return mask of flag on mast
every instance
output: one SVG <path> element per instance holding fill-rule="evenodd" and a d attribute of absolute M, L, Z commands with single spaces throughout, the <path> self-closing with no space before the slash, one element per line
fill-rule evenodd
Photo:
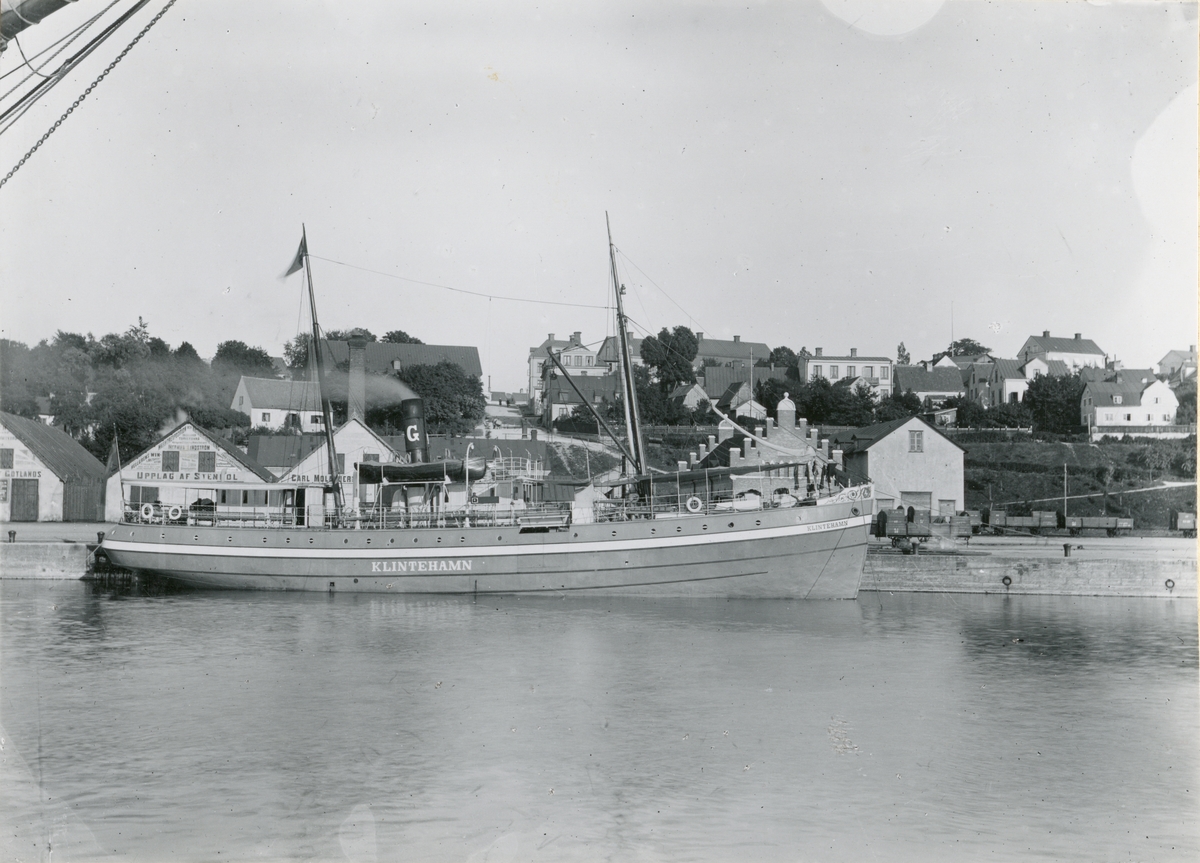
<path fill-rule="evenodd" d="M 308 254 L 306 244 L 306 236 L 302 235 L 299 247 L 295 256 L 292 262 L 281 278 L 285 278 L 298 271 L 303 268 L 305 258 Z"/>
<path fill-rule="evenodd" d="M 114 435 L 107 461 L 106 468 L 109 473 L 119 472 L 121 468 L 118 441 L 116 432 L 114 428 Z"/>

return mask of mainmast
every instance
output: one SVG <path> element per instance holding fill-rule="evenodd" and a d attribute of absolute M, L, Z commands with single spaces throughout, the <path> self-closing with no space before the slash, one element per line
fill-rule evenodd
<path fill-rule="evenodd" d="M 645 448 L 642 440 L 636 395 L 636 386 L 634 378 L 625 316 L 623 310 L 622 295 L 626 289 L 619 281 L 609 219 L 606 212 L 611 271 L 616 301 L 616 319 L 620 350 L 620 372 L 625 410 L 625 422 L 630 451 L 633 458 L 632 471 L 638 475 L 643 474 L 646 470 Z"/>
<path fill-rule="evenodd" d="M 325 375 L 321 347 L 322 341 L 315 303 L 315 297 L 306 237 L 306 230 L 302 224 L 302 236 L 301 251 L 307 282 L 310 304 L 312 332 L 311 346 L 315 363 L 316 379 L 321 398 L 322 412 L 326 438 L 329 468 L 334 498 L 335 514 L 335 525 L 340 523 L 343 507 L 343 500 L 334 435 L 332 406 L 323 384 Z"/>

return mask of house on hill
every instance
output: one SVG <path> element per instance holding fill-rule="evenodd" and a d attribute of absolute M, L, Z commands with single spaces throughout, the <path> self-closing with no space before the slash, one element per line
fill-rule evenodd
<path fill-rule="evenodd" d="M 868 478 L 874 483 L 878 511 L 899 506 L 928 511 L 935 515 L 953 515 L 963 509 L 965 500 L 964 467 L 964 450 L 920 417 L 908 417 L 835 434 L 832 442 L 842 450 L 843 463 L 852 480 Z"/>
<path fill-rule="evenodd" d="M 576 407 L 582 403 L 577 388 L 583 396 L 598 412 L 604 403 L 617 403 L 621 389 L 619 376 L 615 374 L 605 374 L 600 376 L 578 377 L 572 376 L 571 381 L 567 382 L 560 376 L 551 377 L 547 382 L 542 413 L 542 422 L 547 428 L 554 420 L 570 415 Z"/>
<path fill-rule="evenodd" d="M 299 430 L 303 433 L 323 433 L 324 426 L 320 390 L 316 382 L 298 380 L 272 379 L 242 376 L 235 391 L 230 408 L 250 416 L 251 427 L 263 426 L 275 430 L 287 428 Z"/>
<path fill-rule="evenodd" d="M 813 355 L 799 358 L 798 370 L 801 380 L 808 382 L 820 378 L 825 378 L 832 383 L 842 379 L 862 377 L 866 379 L 875 394 L 880 398 L 884 398 L 892 394 L 894 390 L 893 377 L 894 362 L 886 356 L 859 356 L 857 348 L 851 348 L 849 355 L 824 355 L 823 348 L 817 347 Z"/>
<path fill-rule="evenodd" d="M 147 511 L 159 519 L 177 506 L 183 516 L 194 508 L 220 506 L 229 512 L 246 513 L 268 506 L 268 487 L 275 479 L 274 475 L 224 438 L 186 419 L 157 442 L 124 464 L 108 477 L 105 508 L 105 521 L 120 521 L 126 512 L 133 516 Z"/>
<path fill-rule="evenodd" d="M 732 340 L 726 340 L 707 338 L 701 332 L 696 334 L 698 341 L 697 354 L 693 361 L 693 368 L 698 371 L 707 365 L 720 366 L 752 366 L 757 362 L 766 360 L 770 357 L 771 349 L 763 342 L 744 342 L 739 335 L 735 335 Z"/>
<path fill-rule="evenodd" d="M 617 373 L 620 362 L 620 350 L 619 339 L 615 336 L 606 336 L 597 352 L 596 364 L 604 368 L 607 373 Z M 641 346 L 643 339 L 634 337 L 630 331 L 627 336 L 633 365 L 645 365 L 644 361 L 641 356 Z"/>
<path fill-rule="evenodd" d="M 1123 436 L 1153 438 L 1183 438 L 1195 433 L 1195 426 L 1175 424 L 1178 400 L 1168 383 L 1151 377 L 1149 383 L 1135 376 L 1131 379 L 1120 379 L 1086 382 L 1080 404 L 1081 424 L 1086 425 L 1091 439 L 1098 440 L 1106 436 Z"/>
<path fill-rule="evenodd" d="M 0 522 L 69 521 L 96 522 L 104 519 L 106 467 L 64 431 L 36 420 L 0 412 Z"/>
<path fill-rule="evenodd" d="M 581 342 L 581 331 L 575 331 L 569 339 L 563 340 L 556 339 L 554 333 L 549 333 L 548 338 L 539 345 L 529 349 L 528 363 L 530 404 L 535 414 L 543 413 L 547 374 L 557 370 L 548 357 L 548 351 L 552 351 L 571 377 L 592 377 L 607 374 L 608 370 L 604 364 L 598 361 L 598 352 L 589 348 Z"/>
<path fill-rule="evenodd" d="M 1170 350 L 1158 363 L 1158 374 L 1164 377 L 1174 386 L 1183 381 L 1194 378 L 1197 371 L 1197 345 L 1191 345 L 1188 351 Z"/>
<path fill-rule="evenodd" d="M 1016 357 L 1022 366 L 1037 358 L 1047 361 L 1060 360 L 1073 372 L 1083 367 L 1105 367 L 1106 355 L 1092 340 L 1082 338 L 1081 333 L 1075 333 L 1074 338 L 1052 337 L 1048 329 L 1039 336 L 1029 336 Z"/>
<path fill-rule="evenodd" d="M 748 381 L 731 383 L 726 390 L 716 402 L 716 408 L 723 413 L 733 417 L 748 417 L 755 420 L 760 420 L 765 418 L 767 414 L 765 407 L 753 398 Z"/>
<path fill-rule="evenodd" d="M 959 369 L 952 364 L 948 367 L 943 366 L 927 369 L 914 365 L 897 365 L 894 369 L 894 392 L 899 395 L 910 391 L 920 399 L 923 405 L 927 402 L 932 406 L 939 406 L 949 398 L 965 395 L 965 389 Z"/>

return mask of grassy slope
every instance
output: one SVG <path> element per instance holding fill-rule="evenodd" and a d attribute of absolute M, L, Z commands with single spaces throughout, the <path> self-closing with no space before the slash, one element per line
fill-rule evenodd
<path fill-rule="evenodd" d="M 1169 441 L 1146 443 L 1103 442 L 1098 444 L 1037 442 L 990 443 L 965 441 L 960 444 L 967 450 L 965 461 L 966 504 L 969 509 L 1002 508 L 1019 515 L 1034 510 L 1062 510 L 1063 466 L 1067 466 L 1068 515 L 1094 515 L 1107 514 L 1134 517 L 1136 525 L 1146 527 L 1168 527 L 1170 509 L 1196 511 L 1195 486 L 1129 494 L 1131 490 L 1161 485 L 1161 481 L 1195 480 L 1195 441 Z M 1169 454 L 1171 465 L 1163 470 L 1146 467 L 1146 455 L 1151 449 Z M 1111 472 L 1105 497 L 1104 473 L 1106 466 Z M 1081 500 L 1074 495 L 1093 495 Z"/>

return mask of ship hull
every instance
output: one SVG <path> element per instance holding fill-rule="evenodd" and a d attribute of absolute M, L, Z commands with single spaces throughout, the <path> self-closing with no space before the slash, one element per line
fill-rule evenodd
<path fill-rule="evenodd" d="M 855 599 L 865 559 L 870 514 L 859 514 L 860 504 L 833 505 L 570 525 L 533 531 L 514 526 L 411 529 L 295 529 L 145 524 L 121 524 L 109 530 L 102 547 L 114 564 L 137 572 L 154 574 L 200 588 L 440 594 L 587 592 L 626 595 L 738 598 Z"/>

